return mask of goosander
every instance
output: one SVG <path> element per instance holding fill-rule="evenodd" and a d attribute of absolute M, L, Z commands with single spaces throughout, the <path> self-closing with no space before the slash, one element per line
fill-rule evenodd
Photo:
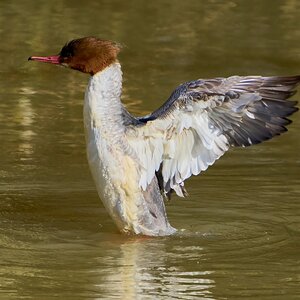
<path fill-rule="evenodd" d="M 61 50 L 58 55 L 44 57 L 32 56 L 27 59 L 68 67 L 91 75 L 85 94 L 84 107 L 84 122 L 88 162 L 99 195 L 109 214 L 121 232 L 153 236 L 171 235 L 177 231 L 168 223 L 164 202 L 174 191 L 180 198 L 187 195 L 183 182 L 192 175 L 197 175 L 204 171 L 218 159 L 231 147 L 244 147 L 260 143 L 282 133 L 287 130 L 285 126 L 291 122 L 287 117 L 298 110 L 295 106 L 297 102 L 286 100 L 295 93 L 296 86 L 300 83 L 300 76 L 280 77 L 245 76 L 233 76 L 226 78 L 202 79 L 187 82 L 178 86 L 162 106 L 147 116 L 135 117 L 128 112 L 121 102 L 122 84 L 122 72 L 117 56 L 121 48 L 118 43 L 93 37 L 85 37 L 70 41 Z"/>

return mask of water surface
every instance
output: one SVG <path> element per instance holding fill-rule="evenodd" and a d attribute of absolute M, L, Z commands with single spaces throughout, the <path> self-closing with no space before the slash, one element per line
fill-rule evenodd
<path fill-rule="evenodd" d="M 131 112 L 141 116 L 158 107 L 178 84 L 191 79 L 239 74 L 289 75 L 300 74 L 300 29 L 299 25 L 300 3 L 294 0 L 279 1 L 127 1 L 66 1 L 0 1 L 0 118 L 1 156 L 0 179 L 0 298 L 9 299 L 196 299 L 300 299 L 300 293 L 300 208 L 299 143 L 300 113 L 296 114 L 287 134 L 252 148 L 232 150 L 201 176 L 191 178 L 186 184 L 190 197 L 186 199 L 173 198 L 167 206 L 170 223 L 180 230 L 176 236 L 164 238 L 127 237 L 119 234 L 99 200 L 86 163 L 82 118 L 83 96 L 88 77 L 75 71 L 26 61 L 28 56 L 56 54 L 64 43 L 70 39 L 90 35 L 116 40 L 125 45 L 120 57 L 124 73 L 124 101 Z"/>

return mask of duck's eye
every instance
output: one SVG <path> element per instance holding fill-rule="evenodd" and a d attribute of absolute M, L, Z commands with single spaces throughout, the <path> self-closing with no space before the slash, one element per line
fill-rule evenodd
<path fill-rule="evenodd" d="M 73 56 L 73 51 L 72 51 L 66 47 L 64 47 L 60 52 L 60 56 L 64 57 L 68 57 L 68 58 Z"/>

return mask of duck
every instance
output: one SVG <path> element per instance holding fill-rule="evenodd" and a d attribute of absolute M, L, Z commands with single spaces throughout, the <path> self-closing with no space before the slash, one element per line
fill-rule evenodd
<path fill-rule="evenodd" d="M 165 204 L 173 193 L 181 197 L 188 196 L 183 182 L 193 175 L 198 175 L 212 165 L 226 152 L 232 147 L 248 147 L 270 139 L 286 131 L 286 126 L 292 122 L 287 118 L 298 110 L 296 101 L 288 100 L 295 93 L 300 80 L 300 76 L 235 76 L 193 80 L 180 84 L 160 107 L 148 115 L 140 117 L 132 115 L 121 102 L 122 86 L 122 71 L 118 56 L 122 46 L 116 42 L 90 36 L 72 40 L 64 45 L 58 55 L 44 56 L 30 56 L 28 60 L 58 65 L 82 72 L 90 75 L 84 98 L 83 113 L 88 163 L 99 195 L 108 213 L 120 231 L 126 234 L 152 236 L 169 236 L 177 231 L 168 221 Z"/>

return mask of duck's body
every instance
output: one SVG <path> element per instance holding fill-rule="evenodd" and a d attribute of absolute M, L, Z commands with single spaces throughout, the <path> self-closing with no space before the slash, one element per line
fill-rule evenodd
<path fill-rule="evenodd" d="M 144 192 L 139 185 L 140 174 L 138 170 L 139 164 L 135 152 L 129 144 L 126 138 L 126 128 L 125 124 L 129 121 L 120 100 L 122 89 L 122 73 L 120 64 L 116 62 L 102 71 L 91 77 L 86 90 L 84 106 L 84 119 L 86 138 L 88 162 L 99 194 L 108 212 L 120 230 L 124 232 L 133 232 L 137 234 L 152 235 L 168 235 L 174 233 L 175 230 L 169 224 L 166 216 L 163 198 L 160 192 L 156 178 L 153 178 L 151 183 Z"/>
<path fill-rule="evenodd" d="M 172 234 L 176 231 L 169 223 L 166 215 L 163 196 L 169 198 L 173 190 L 178 196 L 185 197 L 184 181 L 192 175 L 196 175 L 205 170 L 224 154 L 231 146 L 248 146 L 259 143 L 285 131 L 290 121 L 286 118 L 297 110 L 295 101 L 286 100 L 295 93 L 295 89 L 300 80 L 300 76 L 285 77 L 233 76 L 228 78 L 200 79 L 182 84 L 175 90 L 164 104 L 150 115 L 140 118 L 133 117 L 124 107 L 121 102 L 122 84 L 122 70 L 117 58 L 119 47 L 116 43 L 91 37 L 71 41 L 63 48 L 58 56 L 44 57 L 31 57 L 30 59 L 69 67 L 92 75 L 85 93 L 84 112 L 84 120 L 86 136 L 88 162 L 99 194 L 108 212 L 122 232 L 155 236 Z"/>

